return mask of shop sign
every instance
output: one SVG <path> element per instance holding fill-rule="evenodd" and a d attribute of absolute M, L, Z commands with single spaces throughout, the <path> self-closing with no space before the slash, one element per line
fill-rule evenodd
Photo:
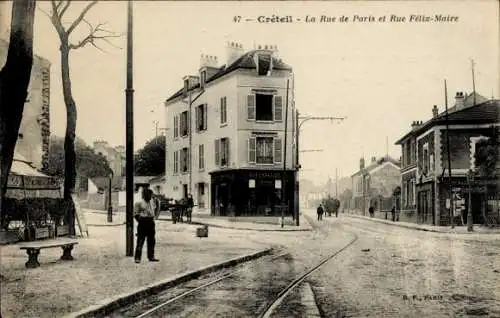
<path fill-rule="evenodd" d="M 282 185 L 280 184 L 282 183 L 281 180 L 275 180 L 275 189 L 281 189 Z"/>
<path fill-rule="evenodd" d="M 250 179 L 249 182 L 249 188 L 255 188 L 255 179 Z"/>

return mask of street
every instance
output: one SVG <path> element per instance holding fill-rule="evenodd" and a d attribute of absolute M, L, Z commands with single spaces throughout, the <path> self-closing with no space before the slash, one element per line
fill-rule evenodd
<path fill-rule="evenodd" d="M 227 316 L 250 317 L 259 316 L 283 288 L 300 275 L 349 243 L 357 236 L 356 241 L 309 276 L 288 295 L 274 313 L 273 317 L 307 317 L 315 315 L 325 317 L 444 317 L 481 316 L 500 317 L 500 296 L 498 292 L 500 243 L 497 236 L 486 236 L 481 240 L 464 236 L 418 231 L 352 218 L 339 214 L 339 218 L 327 217 L 321 222 L 314 220 L 310 211 L 308 217 L 315 229 L 312 233 L 303 234 L 243 232 L 233 235 L 232 239 L 255 240 L 281 246 L 291 254 L 268 262 L 253 262 L 243 265 L 235 275 L 200 290 L 169 305 L 154 313 L 151 317 L 201 317 Z"/>

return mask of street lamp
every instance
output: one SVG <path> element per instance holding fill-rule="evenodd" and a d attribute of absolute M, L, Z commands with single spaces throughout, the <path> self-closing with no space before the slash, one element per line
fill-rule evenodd
<path fill-rule="evenodd" d="M 299 187 L 300 187 L 298 179 L 298 173 L 302 166 L 299 163 L 299 142 L 300 130 L 303 124 L 308 121 L 315 120 L 329 120 L 332 122 L 336 120 L 341 121 L 345 120 L 348 117 L 333 117 L 329 116 L 325 117 L 309 116 L 305 116 L 301 117 L 298 110 L 296 110 L 296 119 L 295 123 L 296 127 L 295 129 L 296 133 L 295 140 L 295 171 L 294 175 L 295 183 L 295 214 L 296 226 L 300 226 L 299 215 L 300 215 L 299 210 L 299 204 L 300 206 L 299 197 Z"/>

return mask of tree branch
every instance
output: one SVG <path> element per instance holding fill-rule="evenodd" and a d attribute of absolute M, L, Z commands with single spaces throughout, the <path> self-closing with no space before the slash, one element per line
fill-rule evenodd
<path fill-rule="evenodd" d="M 96 5 L 98 1 L 92 1 L 91 3 L 86 6 L 80 14 L 79 16 L 72 24 L 68 29 L 66 32 L 68 36 L 70 35 L 72 31 L 76 28 L 85 17 L 85 16 L 90 9 L 95 5 Z"/>
<path fill-rule="evenodd" d="M 87 20 L 83 19 L 81 20 L 89 26 L 89 35 L 76 44 L 69 44 L 69 49 L 77 49 L 82 48 L 88 44 L 90 44 L 99 50 L 104 51 L 96 44 L 96 40 L 102 40 L 113 46 L 117 47 L 111 43 L 108 39 L 111 38 L 117 38 L 123 36 L 119 34 L 114 34 L 114 33 L 103 28 L 106 23 L 100 23 L 93 27 Z M 105 33 L 104 35 L 100 35 L 99 33 Z"/>
<path fill-rule="evenodd" d="M 69 7 L 71 3 L 71 2 L 72 1 L 68 0 L 65 5 L 62 9 L 58 15 L 61 20 L 63 16 L 66 11 Z"/>

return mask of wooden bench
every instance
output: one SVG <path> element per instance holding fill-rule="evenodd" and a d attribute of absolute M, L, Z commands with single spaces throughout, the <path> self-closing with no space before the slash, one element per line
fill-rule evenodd
<path fill-rule="evenodd" d="M 63 255 L 61 256 L 61 260 L 73 260 L 73 256 L 71 254 L 73 247 L 79 242 L 75 239 L 67 238 L 60 238 L 56 239 L 23 243 L 19 246 L 21 250 L 26 250 L 29 258 L 25 265 L 28 268 L 35 268 L 39 266 L 38 257 L 41 249 L 61 247 L 63 250 Z"/>

